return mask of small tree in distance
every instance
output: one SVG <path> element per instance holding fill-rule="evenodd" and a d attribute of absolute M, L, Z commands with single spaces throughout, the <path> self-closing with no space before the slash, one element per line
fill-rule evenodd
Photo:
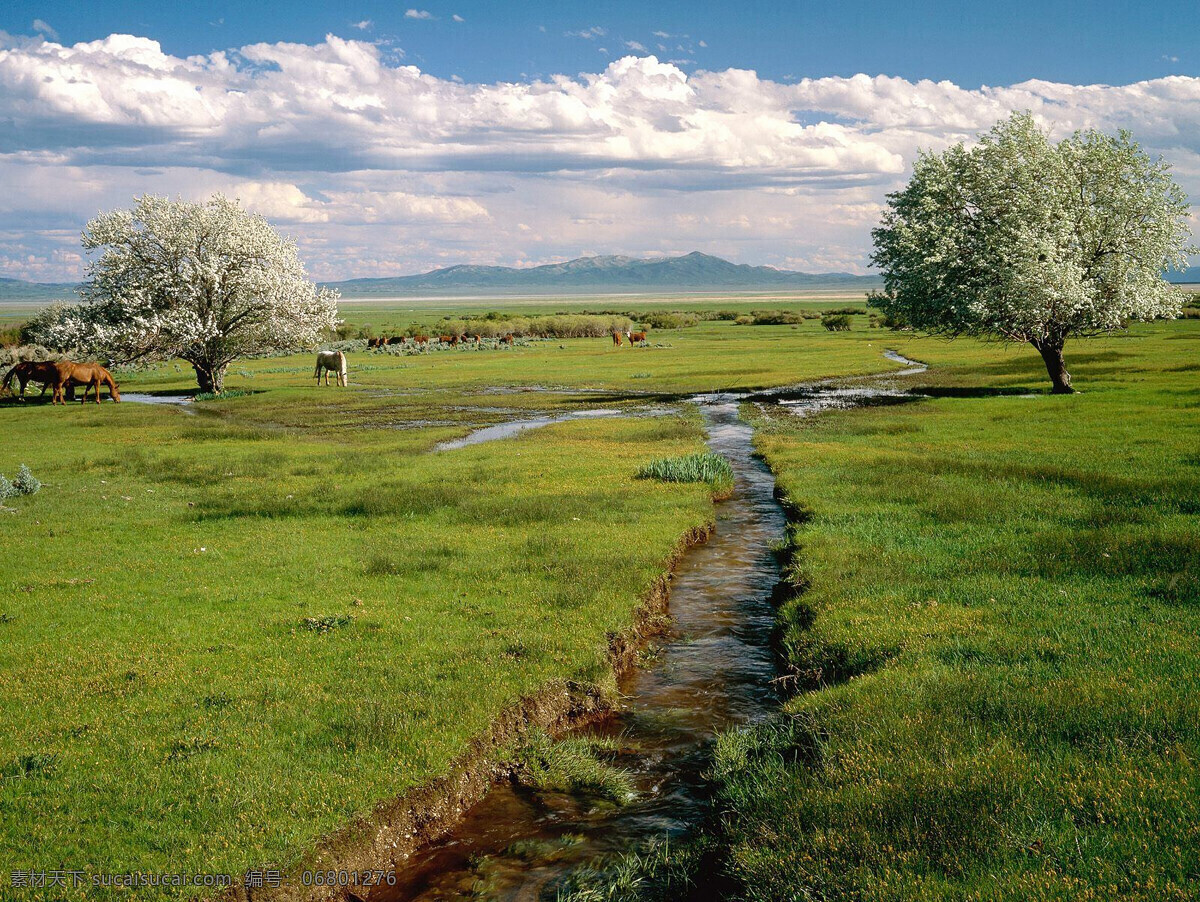
<path fill-rule="evenodd" d="M 85 303 L 53 307 L 31 321 L 27 331 L 38 342 L 64 350 L 75 348 L 105 359 L 127 362 L 149 359 L 181 358 L 193 366 L 201 391 L 220 393 L 228 364 L 244 355 L 311 346 L 337 324 L 337 293 L 317 286 L 307 278 L 293 242 L 278 235 L 264 218 L 219 195 L 199 204 L 148 195 L 136 199 L 134 208 L 102 214 L 88 223 L 83 236 L 84 249 L 102 251 L 89 266 L 89 277 L 81 291 Z"/>
<path fill-rule="evenodd" d="M 871 304 L 917 329 L 951 336 L 972 335 L 1030 344 L 1041 353 L 1056 394 L 1073 392 L 1062 349 L 1068 337 L 1094 335 L 1123 328 L 1129 321 L 1178 316 L 1183 295 L 1163 279 L 1164 270 L 1185 268 L 1189 251 L 1188 200 L 1163 161 L 1150 159 L 1124 130 L 1115 138 L 1095 131 L 1079 132 L 1055 145 L 1027 113 L 1017 113 L 985 134 L 975 147 L 954 146 L 941 154 L 923 153 L 915 163 L 911 182 L 901 191 L 890 195 L 881 225 L 872 232 L 875 248 L 872 261 L 883 273 L 885 289 L 871 297 Z"/>

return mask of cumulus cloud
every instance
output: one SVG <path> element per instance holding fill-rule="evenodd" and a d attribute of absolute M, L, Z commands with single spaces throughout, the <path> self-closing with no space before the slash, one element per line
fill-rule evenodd
<path fill-rule="evenodd" d="M 434 17 L 429 11 L 410 8 L 405 11 L 404 17 L 412 19 L 423 20 L 433 19 Z"/>
<path fill-rule="evenodd" d="M 0 35 L 0 166 L 0 180 L 15 188 L 0 198 L 0 235 L 30 230 L 26 237 L 0 243 L 0 270 L 71 278 L 79 226 L 98 209 L 122 205 L 142 191 L 200 196 L 220 189 L 295 231 L 322 278 L 357 275 L 387 259 L 384 271 L 410 271 L 452 260 L 519 262 L 594 251 L 640 253 L 699 249 L 754 262 L 861 270 L 884 193 L 900 185 L 917 151 L 969 139 L 1015 109 L 1026 109 L 1060 137 L 1079 127 L 1129 128 L 1148 148 L 1170 158 L 1185 189 L 1200 195 L 1200 79 L 1176 76 L 1121 86 L 1078 86 L 1039 81 L 970 90 L 945 82 L 862 75 L 776 82 L 742 69 L 690 73 L 650 55 L 624 56 L 594 73 L 494 84 L 468 84 L 395 63 L 374 44 L 329 36 L 320 44 L 262 43 L 201 56 L 176 57 L 150 39 L 122 34 L 75 45 Z"/>

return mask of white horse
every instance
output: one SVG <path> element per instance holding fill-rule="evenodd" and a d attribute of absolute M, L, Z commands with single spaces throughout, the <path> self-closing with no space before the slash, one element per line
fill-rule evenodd
<path fill-rule="evenodd" d="M 348 368 L 345 354 L 340 351 L 318 351 L 314 375 L 319 386 L 323 370 L 325 378 L 325 384 L 329 385 L 329 375 L 331 371 L 336 373 L 338 385 L 345 387 L 348 383 Z"/>

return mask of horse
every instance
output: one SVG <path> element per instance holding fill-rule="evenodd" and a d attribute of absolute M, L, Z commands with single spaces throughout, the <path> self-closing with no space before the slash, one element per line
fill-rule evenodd
<path fill-rule="evenodd" d="M 386 344 L 390 346 L 398 344 L 403 345 L 407 339 L 403 336 L 394 336 L 387 339 Z"/>
<path fill-rule="evenodd" d="M 414 345 L 421 346 L 427 345 L 430 340 L 430 336 L 418 334 L 413 336 Z"/>
<path fill-rule="evenodd" d="M 18 363 L 9 370 L 0 386 L 0 390 L 9 391 L 14 378 L 20 383 L 20 391 L 19 398 L 23 401 L 27 384 L 31 381 L 40 382 L 42 386 L 41 397 L 45 394 L 47 388 L 52 386 L 57 374 L 54 362 L 48 361 L 23 361 Z"/>
<path fill-rule="evenodd" d="M 498 340 L 500 341 L 498 342 L 512 346 L 514 342 L 514 337 L 512 333 L 508 333 Z"/>
<path fill-rule="evenodd" d="M 62 361 L 55 364 L 52 404 L 67 403 L 64 397 L 64 388 L 80 385 L 85 386 L 82 401 L 86 403 L 88 388 L 94 389 L 94 403 L 100 404 L 100 385 L 108 385 L 110 397 L 114 402 L 120 402 L 120 396 L 117 384 L 107 369 L 99 364 L 91 363 L 76 363 L 68 361 Z"/>
<path fill-rule="evenodd" d="M 647 332 L 643 331 L 639 332 L 632 332 L 627 330 L 625 334 L 629 342 L 631 347 L 638 343 L 646 343 L 647 339 Z"/>
<path fill-rule="evenodd" d="M 322 373 L 324 370 L 325 386 L 329 385 L 328 377 L 331 371 L 336 373 L 337 385 L 344 387 L 348 384 L 348 368 L 345 354 L 340 351 L 318 351 L 314 376 L 319 386 Z"/>
<path fill-rule="evenodd" d="M 439 335 L 439 341 L 443 344 L 447 344 L 453 346 L 457 346 L 459 343 L 459 336 L 455 334 L 453 335 Z"/>
<path fill-rule="evenodd" d="M 368 349 L 372 349 L 381 347 L 387 342 L 386 338 L 378 337 L 374 338 L 369 338 L 367 344 Z"/>
<path fill-rule="evenodd" d="M 613 330 L 612 334 L 612 338 L 614 346 L 620 346 L 622 342 L 621 341 L 621 332 Z"/>
<path fill-rule="evenodd" d="M 474 334 L 474 342 L 477 348 L 482 346 L 482 338 L 481 334 Z"/>

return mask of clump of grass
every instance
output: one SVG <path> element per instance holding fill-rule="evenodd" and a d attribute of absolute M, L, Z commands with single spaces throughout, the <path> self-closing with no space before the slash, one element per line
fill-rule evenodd
<path fill-rule="evenodd" d="M 636 477 L 642 479 L 654 479 L 670 482 L 683 482 L 687 483 L 704 482 L 716 487 L 724 488 L 732 485 L 734 476 L 731 464 L 721 455 L 710 452 L 704 452 L 677 457 L 656 459 L 641 467 L 637 472 Z"/>
<path fill-rule="evenodd" d="M 619 805 L 627 804 L 636 796 L 631 776 L 628 772 L 600 759 L 600 753 L 613 751 L 613 743 L 596 737 L 571 737 L 556 741 L 543 731 L 534 731 L 517 751 L 515 758 L 515 777 L 521 784 L 545 791 L 592 794 Z"/>
<path fill-rule="evenodd" d="M 0 772 L 0 777 L 7 779 L 18 779 L 36 776 L 49 776 L 57 767 L 58 756 L 50 753 L 33 753 L 21 755 L 6 765 Z"/>
<path fill-rule="evenodd" d="M 320 617 L 306 617 L 301 622 L 301 626 L 307 630 L 320 633 L 327 633 L 339 628 L 350 625 L 355 620 L 352 614 L 331 615 Z"/>
<path fill-rule="evenodd" d="M 714 847 L 709 837 L 697 837 L 673 844 L 667 839 L 651 841 L 642 848 L 576 869 L 556 894 L 556 902 L 655 902 L 694 897 L 698 878 L 702 872 L 711 870 L 705 867 Z"/>
<path fill-rule="evenodd" d="M 253 394 L 251 391 L 239 389 L 229 389 L 221 392 L 200 392 L 193 396 L 193 401 L 198 402 L 220 400 L 229 400 L 249 396 Z"/>
<path fill-rule="evenodd" d="M 849 315 L 845 314 L 831 315 L 823 316 L 821 320 L 821 325 L 828 331 L 850 331 L 851 327 L 851 323 Z"/>

